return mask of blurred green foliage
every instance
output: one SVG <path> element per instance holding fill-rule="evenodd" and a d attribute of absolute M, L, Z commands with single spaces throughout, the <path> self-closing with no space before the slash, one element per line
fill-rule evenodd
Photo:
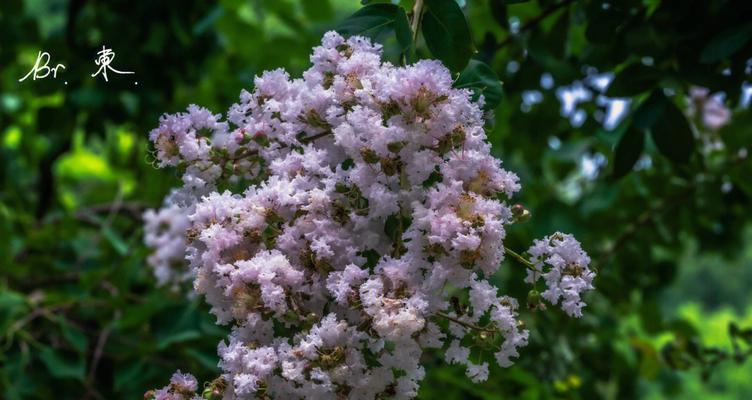
<path fill-rule="evenodd" d="M 749 147 L 752 112 L 740 103 L 743 82 L 750 80 L 752 4 L 745 1 L 613 0 L 457 1 L 426 1 L 431 11 L 415 44 L 404 34 L 405 23 L 416 1 L 364 1 L 388 21 L 386 29 L 365 31 L 348 17 L 364 6 L 354 0 L 244 0 L 155 2 L 63 0 L 7 0 L 0 3 L 0 239 L 0 398 L 140 398 L 145 390 L 163 385 L 177 367 L 208 380 L 217 374 L 215 348 L 226 332 L 214 324 L 203 301 L 157 288 L 145 261 L 140 214 L 146 207 L 157 207 L 176 176 L 151 167 L 146 136 L 162 112 L 176 112 L 195 102 L 215 110 L 226 109 L 262 70 L 284 67 L 294 75 L 306 69 L 310 50 L 330 28 L 378 36 L 391 62 L 437 56 L 462 75 L 456 83 L 482 91 L 496 113 L 488 132 L 496 153 L 524 182 L 518 200 L 534 213 L 533 220 L 509 231 L 508 245 L 520 249 L 556 228 L 576 235 L 590 253 L 600 274 L 583 319 L 571 320 L 555 310 L 522 315 L 532 334 L 518 364 L 508 369 L 492 368 L 490 381 L 473 385 L 459 368 L 445 366 L 438 353 L 425 356 L 428 376 L 422 387 L 421 398 L 714 398 L 743 398 L 752 391 L 750 363 L 744 364 L 742 330 L 752 326 L 751 182 L 752 168 L 742 148 Z M 703 128 L 700 116 L 687 113 L 693 85 L 724 93 L 723 101 L 732 111 L 731 123 L 718 131 Z M 616 76 L 604 95 L 627 99 L 624 120 L 604 127 L 608 104 L 599 100 L 601 91 L 593 77 L 610 71 Z M 57 79 L 17 82 L 29 71 L 39 51 L 49 51 L 53 62 L 66 64 Z M 96 53 L 104 44 L 118 54 L 113 65 L 136 75 L 112 75 L 109 82 L 94 78 Z M 575 106 L 586 118 L 572 118 L 558 98 L 575 83 L 592 95 Z M 518 269 L 503 268 L 496 282 L 521 300 L 527 292 Z M 690 342 L 702 351 L 718 348 L 728 359 L 710 367 L 692 354 Z M 494 74 L 503 81 L 503 92 L 496 87 Z M 687 362 L 678 366 L 671 353 Z"/>

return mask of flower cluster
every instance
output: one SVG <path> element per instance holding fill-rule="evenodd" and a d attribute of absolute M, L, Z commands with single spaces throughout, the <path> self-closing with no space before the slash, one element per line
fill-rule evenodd
<path fill-rule="evenodd" d="M 230 324 L 233 332 L 219 347 L 222 398 L 363 399 L 415 397 L 425 372 L 419 361 L 425 348 L 444 348 L 447 362 L 465 365 L 470 379 L 483 382 L 488 376 L 488 362 L 471 363 L 469 342 L 481 342 L 501 366 L 509 366 L 529 337 L 519 318 L 517 300 L 500 294 L 488 281 L 505 257 L 505 228 L 522 215 L 506 201 L 521 188 L 516 175 L 501 168 L 486 140 L 482 102 L 472 102 L 470 90 L 452 89 L 452 75 L 439 62 L 426 60 L 402 67 L 381 61 L 381 46 L 361 37 L 344 38 L 330 31 L 311 55 L 312 67 L 299 79 L 291 79 L 284 70 L 269 71 L 256 78 L 254 92 L 241 92 L 240 101 L 229 109 L 226 122 L 201 107 L 191 106 L 187 112 L 163 117 L 151 134 L 158 166 L 180 168 L 184 185 L 168 196 L 162 211 L 146 213 L 147 244 L 156 249 L 149 261 L 161 282 L 179 282 L 187 277 L 177 260 L 187 261 L 196 291 L 204 296 L 219 324 Z M 579 291 L 589 289 L 593 274 L 587 268 L 588 259 L 569 235 L 561 245 L 554 235 L 545 249 L 530 249 L 535 263 L 552 265 L 551 271 L 542 275 L 550 286 L 545 298 L 555 303 L 562 296 L 565 311 L 580 315 Z M 184 385 L 172 383 L 161 392 L 182 400 Z"/>
<path fill-rule="evenodd" d="M 540 240 L 535 240 L 528 252 L 536 269 L 528 270 L 527 283 L 534 283 L 542 277 L 546 283 L 547 289 L 540 295 L 555 306 L 561 299 L 561 308 L 569 315 L 575 317 L 582 317 L 582 309 L 585 305 L 581 298 L 581 293 L 593 289 L 592 282 L 596 274 L 588 268 L 591 259 L 582 249 L 579 242 L 572 235 L 557 233 Z"/>
<path fill-rule="evenodd" d="M 152 398 L 156 400 L 189 400 L 202 399 L 196 393 L 198 386 L 198 382 L 195 377 L 189 374 L 182 374 L 179 370 L 171 376 L 170 384 L 160 389 L 147 392 L 145 397 Z"/>

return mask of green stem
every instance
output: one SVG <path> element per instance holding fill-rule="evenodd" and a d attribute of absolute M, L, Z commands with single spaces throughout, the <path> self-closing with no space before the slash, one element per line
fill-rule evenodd
<path fill-rule="evenodd" d="M 413 33 L 413 43 L 417 42 L 418 30 L 421 18 L 423 12 L 424 0 L 416 0 L 415 4 L 413 8 L 413 12 L 411 24 L 411 29 Z"/>
<path fill-rule="evenodd" d="M 534 264 L 513 250 L 505 246 L 504 249 L 506 254 L 512 257 L 524 265 L 529 269 L 530 269 L 536 272 L 540 272 L 535 266 Z"/>

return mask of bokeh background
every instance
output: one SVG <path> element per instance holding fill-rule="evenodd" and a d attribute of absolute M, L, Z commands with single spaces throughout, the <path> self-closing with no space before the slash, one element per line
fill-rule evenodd
<path fill-rule="evenodd" d="M 504 83 L 504 94 L 488 132 L 496 155 L 522 177 L 523 189 L 516 199 L 530 209 L 534 219 L 509 231 L 509 246 L 522 249 L 554 228 L 577 235 L 600 273 L 583 319 L 573 321 L 554 309 L 544 313 L 522 312 L 532 340 L 512 369 L 493 368 L 488 382 L 473 385 L 459 368 L 445 365 L 436 353 L 426 354 L 427 375 L 420 398 L 470 399 L 627 398 L 745 399 L 752 393 L 752 363 L 746 362 L 752 339 L 752 169 L 745 150 L 752 140 L 752 116 L 748 107 L 752 46 L 752 10 L 748 1 L 693 0 L 460 0 L 471 29 L 477 58 L 490 64 Z M 10 399 L 138 399 L 150 388 L 163 386 L 176 368 L 205 380 L 217 375 L 216 345 L 226 333 L 214 323 L 203 301 L 157 286 L 145 261 L 141 212 L 157 205 L 177 180 L 173 173 L 150 166 L 147 134 L 162 113 L 180 111 L 193 102 L 222 113 L 262 70 L 284 67 L 296 76 L 307 67 L 309 51 L 326 31 L 363 6 L 358 0 L 89 1 L 85 0 L 3 0 L 0 4 L 0 397 Z M 18 82 L 32 67 L 39 51 L 49 51 L 53 62 L 67 66 L 55 79 Z M 117 54 L 112 66 L 136 75 L 109 74 L 109 83 L 94 77 L 96 53 L 104 44 Z M 525 301 L 520 270 L 509 265 L 497 277 L 498 285 Z M 680 118 L 652 117 L 659 113 L 650 99 L 661 93 L 681 112 Z M 430 56 L 419 41 L 418 56 Z M 412 0 L 394 1 L 410 9 Z"/>

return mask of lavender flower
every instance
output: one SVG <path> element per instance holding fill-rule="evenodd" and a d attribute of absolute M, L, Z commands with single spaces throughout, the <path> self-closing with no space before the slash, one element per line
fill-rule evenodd
<path fill-rule="evenodd" d="M 446 361 L 466 365 L 468 376 L 477 383 L 488 378 L 488 363 L 469 362 L 471 349 L 460 345 L 464 339 L 480 339 L 504 368 L 527 343 L 528 333 L 519 319 L 517 300 L 501 295 L 488 281 L 504 260 L 506 227 L 516 220 L 507 201 L 520 187 L 518 178 L 491 155 L 484 129 L 484 114 L 468 90 L 452 89 L 452 74 L 437 61 L 421 61 L 401 68 L 381 61 L 381 46 L 361 37 L 344 38 L 330 31 L 311 55 L 312 67 L 295 80 L 283 70 L 268 71 L 256 78 L 254 92 L 243 91 L 223 123 L 220 116 L 192 105 L 187 112 L 163 117 L 152 135 L 158 167 L 179 167 L 184 184 L 166 199 L 161 210 L 146 213 L 146 243 L 155 250 L 149 261 L 161 283 L 178 282 L 192 276 L 196 292 L 204 296 L 219 324 L 232 325 L 232 334 L 218 346 L 222 375 L 211 388 L 227 399 L 262 397 L 293 399 L 366 398 L 414 398 L 425 372 L 419 361 L 425 348 L 446 348 Z M 568 313 L 580 316 L 579 292 L 593 286 L 586 255 L 568 239 L 561 243 L 553 238 L 530 250 L 540 268 L 546 263 L 553 268 L 544 276 L 550 289 L 543 296 L 555 304 L 561 297 Z M 195 386 L 190 379 L 177 377 L 159 396 L 182 396 Z M 451 294 L 468 293 L 466 305 Z M 576 275 L 570 269 L 570 260 L 580 267 Z"/>

